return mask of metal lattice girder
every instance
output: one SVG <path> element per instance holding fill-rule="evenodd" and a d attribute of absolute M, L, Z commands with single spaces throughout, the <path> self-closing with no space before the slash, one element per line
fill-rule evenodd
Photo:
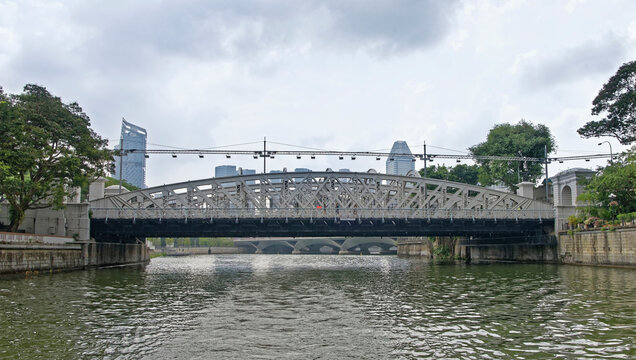
<path fill-rule="evenodd" d="M 554 210 L 550 204 L 508 193 L 471 185 L 416 176 L 402 176 L 381 174 L 371 171 L 365 173 L 329 172 L 275 173 L 213 178 L 166 185 L 135 191 L 91 201 L 92 217 L 96 219 L 120 218 L 143 219 L 194 219 L 237 218 L 268 219 L 331 218 L 341 220 L 430 218 L 545 219 L 554 218 Z"/>

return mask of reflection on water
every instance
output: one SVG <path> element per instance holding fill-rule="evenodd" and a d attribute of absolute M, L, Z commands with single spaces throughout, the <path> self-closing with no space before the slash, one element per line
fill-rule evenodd
<path fill-rule="evenodd" d="M 237 255 L 204 256 L 154 259 L 147 267 L 110 269 L 0 280 L 0 358 L 199 358 L 436 358 L 440 357 L 477 359 L 566 357 L 571 358 L 635 358 L 634 341 L 636 333 L 636 298 L 635 271 L 630 269 L 540 265 L 439 265 L 387 256 Z"/>

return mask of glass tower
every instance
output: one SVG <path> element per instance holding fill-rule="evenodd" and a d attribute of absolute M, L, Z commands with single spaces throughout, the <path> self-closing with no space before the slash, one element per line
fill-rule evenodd
<path fill-rule="evenodd" d="M 390 154 L 386 161 L 386 173 L 392 175 L 406 175 L 410 170 L 414 170 L 415 166 L 412 154 L 406 142 L 404 141 L 395 141 L 391 149 Z"/>
<path fill-rule="evenodd" d="M 221 165 L 215 167 L 215 177 L 227 177 L 239 175 L 237 169 L 235 165 Z"/>
<path fill-rule="evenodd" d="M 121 139 L 121 144 L 114 147 L 119 150 L 123 144 L 123 150 L 129 150 L 133 149 L 142 151 L 125 154 L 121 157 L 115 157 L 115 172 L 112 176 L 118 179 L 120 175 L 120 166 L 122 169 L 121 176 L 123 180 L 139 188 L 146 188 L 145 180 L 146 172 L 146 159 L 144 154 L 146 147 L 147 133 L 145 129 L 128 122 L 122 118 Z"/>

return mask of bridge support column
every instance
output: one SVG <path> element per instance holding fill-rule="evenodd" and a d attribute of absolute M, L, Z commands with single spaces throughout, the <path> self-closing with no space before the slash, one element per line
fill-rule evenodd
<path fill-rule="evenodd" d="M 298 249 L 294 249 L 292 252 L 292 254 L 303 254 L 303 253 L 302 251 Z"/>
<path fill-rule="evenodd" d="M 345 255 L 354 254 L 354 253 L 347 250 L 342 249 L 337 253 L 340 255 Z"/>
<path fill-rule="evenodd" d="M 261 249 L 257 249 L 255 252 L 255 254 L 264 254 L 264 253 Z"/>

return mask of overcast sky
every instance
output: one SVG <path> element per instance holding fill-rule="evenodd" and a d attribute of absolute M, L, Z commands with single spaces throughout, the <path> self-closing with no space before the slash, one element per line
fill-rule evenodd
<path fill-rule="evenodd" d="M 406 140 L 414 152 L 421 152 L 425 140 L 429 152 L 452 153 L 447 148 L 465 152 L 467 147 L 482 142 L 495 124 L 525 120 L 548 125 L 557 141 L 557 154 L 562 156 L 609 151 L 607 145 L 596 145 L 608 139 L 616 152 L 624 148 L 611 138 L 581 139 L 575 130 L 593 118 L 590 113 L 593 98 L 621 64 L 636 59 L 636 0 L 506 1 L 396 1 L 276 1 L 12 1 L 0 0 L 0 84 L 8 93 L 19 93 L 27 82 L 43 85 L 66 102 L 78 101 L 92 119 L 92 127 L 114 146 L 118 141 L 122 117 L 147 129 L 149 148 L 206 148 L 261 141 L 265 135 L 269 141 L 329 150 L 358 151 L 389 150 L 394 140 Z M 230 164 L 262 170 L 262 162 L 251 157 L 238 158 L 183 156 L 151 156 L 147 165 L 147 184 L 152 185 L 211 177 L 215 165 Z M 315 160 L 277 157 L 267 166 L 274 169 L 308 167 L 317 170 L 347 168 L 364 171 L 372 167 L 384 172 L 384 160 L 321 158 Z M 553 164 L 550 173 L 573 166 L 592 167 L 603 161 Z M 272 149 L 287 150 L 297 148 L 271 144 Z M 263 144 L 241 146 L 254 150 Z"/>

